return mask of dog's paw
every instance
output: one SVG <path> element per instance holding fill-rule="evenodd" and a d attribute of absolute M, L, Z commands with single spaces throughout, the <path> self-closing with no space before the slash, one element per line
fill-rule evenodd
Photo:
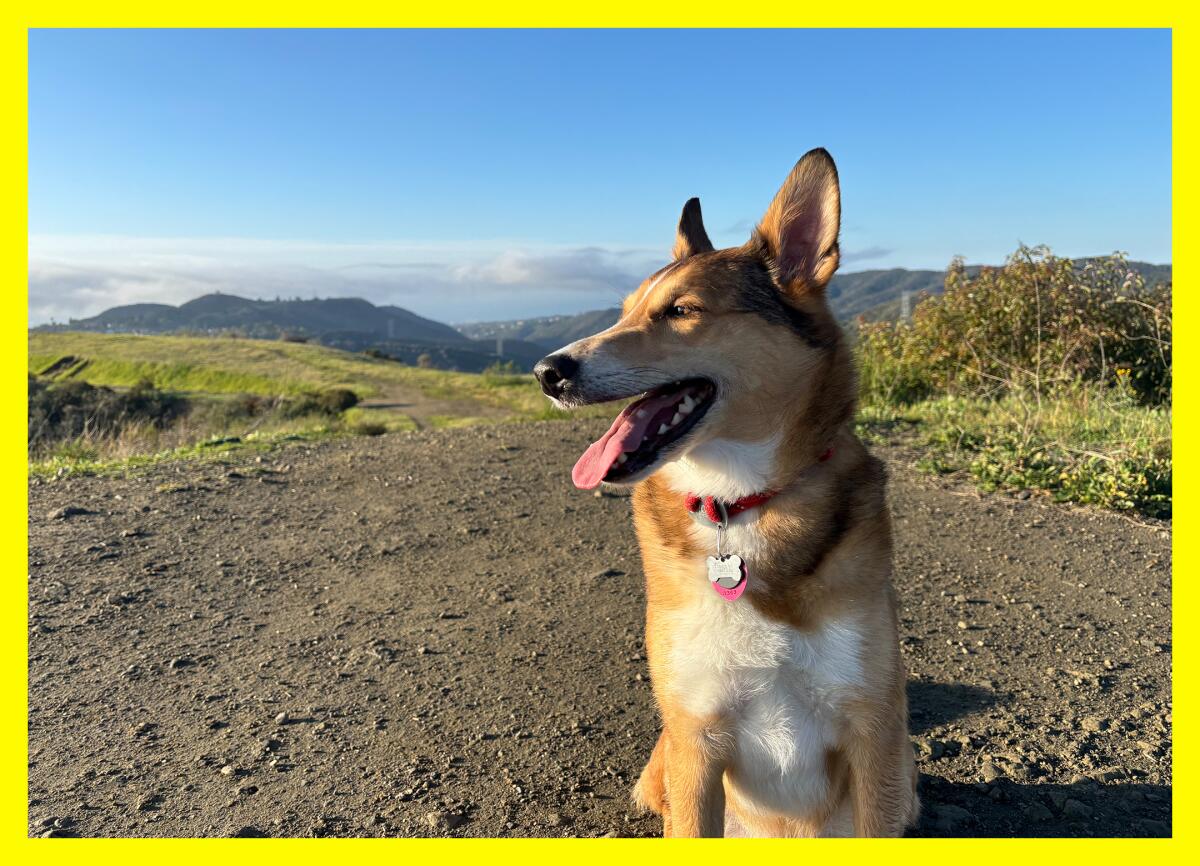
<path fill-rule="evenodd" d="M 632 800 L 637 808 L 644 811 L 662 815 L 664 811 L 666 799 L 661 773 L 651 771 L 649 764 L 643 771 L 632 791 Z"/>

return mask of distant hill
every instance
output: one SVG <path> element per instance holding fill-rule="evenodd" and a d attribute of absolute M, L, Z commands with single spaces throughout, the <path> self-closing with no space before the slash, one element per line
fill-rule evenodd
<path fill-rule="evenodd" d="M 436 343 L 461 343 L 467 339 L 454 328 L 395 306 L 377 306 L 363 299 L 347 298 L 276 300 L 254 300 L 226 294 L 207 294 L 176 307 L 162 304 L 138 304 L 111 308 L 91 318 L 70 320 L 66 325 L 42 326 L 46 330 L 152 333 L 191 332 L 202 334 L 238 333 L 246 337 L 272 338 L 287 334 L 315 337 L 330 331 L 352 331 L 387 339 Z"/>
<path fill-rule="evenodd" d="M 475 341 L 450 326 L 394 306 L 377 306 L 363 299 L 348 298 L 277 300 L 254 300 L 226 294 L 208 294 L 177 306 L 158 304 L 138 304 L 114 307 L 93 317 L 31 329 L 44 332 L 61 331 L 150 334 L 232 335 L 263 339 L 305 339 L 320 344 L 356 352 L 372 352 L 410 364 L 424 363 L 439 369 L 478 372 L 499 361 L 511 361 L 519 370 L 528 371 L 545 352 L 540 346 L 515 340 L 505 341 L 502 356 L 496 354 L 496 340 Z"/>
<path fill-rule="evenodd" d="M 458 327 L 459 331 L 470 338 L 480 340 L 495 340 L 502 337 L 505 341 L 520 340 L 553 349 L 604 329 L 615 323 L 619 315 L 619 307 L 582 313 L 577 315 L 557 315 L 508 321 L 462 324 Z"/>
<path fill-rule="evenodd" d="M 914 305 L 922 294 L 939 294 L 944 288 L 945 271 L 897 269 L 836 274 L 829 285 L 828 296 L 835 315 L 844 322 L 861 316 L 869 320 L 893 319 L 899 317 L 903 295 L 907 292 Z M 552 316 L 506 321 L 464 324 L 458 326 L 459 331 L 474 339 L 519 339 L 538 344 L 548 349 L 556 349 L 573 341 L 611 326 L 619 317 L 619 308 L 610 308 L 569 316 Z M 1129 262 L 1130 268 L 1142 274 L 1148 284 L 1171 281 L 1171 265 L 1158 265 L 1140 262 Z M 968 266 L 968 273 L 977 273 L 982 266 Z M 1079 259 L 1081 264 L 1091 259 Z"/>
<path fill-rule="evenodd" d="M 503 341 L 503 356 L 496 353 L 497 345 L 495 340 L 463 340 L 451 343 L 432 343 L 413 341 L 379 339 L 361 332 L 326 332 L 319 337 L 321 345 L 353 352 L 370 352 L 397 360 L 410 365 L 420 365 L 422 356 L 428 356 L 426 363 L 436 369 L 479 372 L 497 362 L 512 362 L 517 369 L 526 372 L 531 371 L 535 363 L 546 354 L 545 348 L 536 344 L 514 339 Z"/>

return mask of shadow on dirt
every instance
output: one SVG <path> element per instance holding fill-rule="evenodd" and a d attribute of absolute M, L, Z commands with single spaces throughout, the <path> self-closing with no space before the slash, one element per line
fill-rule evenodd
<path fill-rule="evenodd" d="M 1171 833 L 1171 787 L 1162 785 L 1127 783 L 1102 784 L 1089 780 L 1072 784 L 1017 783 L 1004 778 L 992 783 L 962 783 L 922 774 L 920 781 L 922 815 L 918 826 L 907 835 L 922 837 L 1169 837 Z"/>
<path fill-rule="evenodd" d="M 996 703 L 998 698 L 994 692 L 971 685 L 914 680 L 910 680 L 907 685 L 910 722 L 910 732 L 915 735 L 987 708 Z"/>

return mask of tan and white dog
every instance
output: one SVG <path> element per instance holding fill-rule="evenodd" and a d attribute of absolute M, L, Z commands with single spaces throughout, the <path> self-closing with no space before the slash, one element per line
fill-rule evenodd
<path fill-rule="evenodd" d="M 577 487 L 632 483 L 635 522 L 647 581 L 646 643 L 653 688 L 664 728 L 633 793 L 636 802 L 663 815 L 666 836 L 899 836 L 917 817 L 916 772 L 907 727 L 905 672 L 899 655 L 885 471 L 851 432 L 857 383 L 850 352 L 823 293 L 839 262 L 840 194 L 835 164 L 820 148 L 799 160 L 746 245 L 715 251 L 703 227 L 698 199 L 685 204 L 670 264 L 653 274 L 625 301 L 620 321 L 604 332 L 571 344 L 540 361 L 535 370 L 545 392 L 563 408 L 637 397 L 579 460 L 572 474 Z"/>

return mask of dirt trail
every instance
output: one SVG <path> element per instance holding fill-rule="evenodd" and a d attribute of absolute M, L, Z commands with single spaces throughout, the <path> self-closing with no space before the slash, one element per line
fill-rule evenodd
<path fill-rule="evenodd" d="M 232 466 L 166 465 L 129 480 L 87 478 L 34 484 L 30 492 L 30 835 L 521 835 L 656 835 L 659 821 L 633 812 L 627 794 L 657 735 L 642 644 L 642 580 L 625 497 L 597 497 L 571 489 L 568 468 L 601 424 L 580 422 L 419 432 L 295 447 L 263 461 Z M 891 485 L 903 634 L 925 813 L 916 835 L 1168 835 L 1171 827 L 1170 532 L 1107 514 L 974 493 L 917 477 L 893 460 Z"/>
<path fill-rule="evenodd" d="M 436 426 L 435 418 L 480 418 L 501 420 L 513 413 L 509 410 L 472 400 L 439 399 L 427 396 L 416 389 L 404 389 L 394 386 L 383 386 L 382 393 L 362 401 L 358 405 L 360 409 L 389 414 L 400 413 L 411 419 L 420 431 Z"/>

